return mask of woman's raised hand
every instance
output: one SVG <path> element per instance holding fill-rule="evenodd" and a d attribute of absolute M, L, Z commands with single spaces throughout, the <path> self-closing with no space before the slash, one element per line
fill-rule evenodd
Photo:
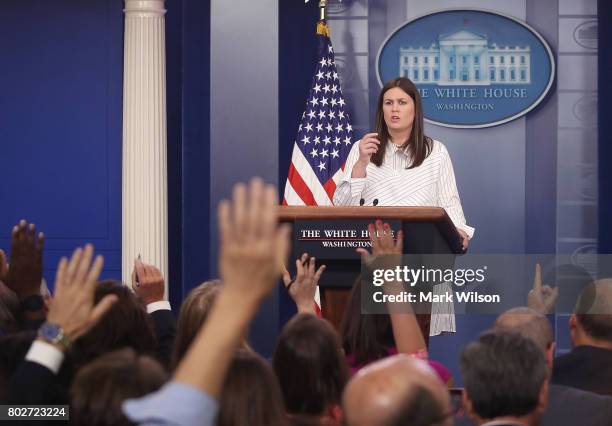
<path fill-rule="evenodd" d="M 378 151 L 380 143 L 377 133 L 368 133 L 358 142 L 359 146 L 359 157 L 352 170 L 351 175 L 352 178 L 366 178 L 366 169 L 370 161 L 372 155 Z"/>
<path fill-rule="evenodd" d="M 361 165 L 366 166 L 369 164 L 371 156 L 378 151 L 380 143 L 377 133 L 367 133 L 359 142 L 359 156 L 358 163 L 363 164 Z"/>

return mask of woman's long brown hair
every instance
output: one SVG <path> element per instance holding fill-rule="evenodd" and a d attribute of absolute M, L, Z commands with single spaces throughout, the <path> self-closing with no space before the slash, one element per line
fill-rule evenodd
<path fill-rule="evenodd" d="M 387 145 L 390 141 L 390 137 L 387 125 L 384 119 L 383 106 L 384 94 L 389 90 L 395 87 L 398 87 L 411 97 L 414 103 L 414 118 L 411 132 L 408 140 L 404 143 L 412 160 L 409 168 L 414 168 L 421 165 L 431 152 L 433 143 L 432 139 L 424 135 L 424 124 L 421 97 L 416 87 L 412 81 L 404 77 L 398 77 L 385 84 L 381 91 L 378 99 L 375 128 L 380 144 L 378 151 L 371 158 L 371 162 L 379 167 L 382 165 Z"/>

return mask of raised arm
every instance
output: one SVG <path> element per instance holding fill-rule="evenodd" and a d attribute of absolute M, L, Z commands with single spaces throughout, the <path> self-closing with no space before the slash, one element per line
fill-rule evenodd
<path fill-rule="evenodd" d="M 396 239 L 394 242 L 390 226 L 379 220 L 374 224 L 370 224 L 368 228 L 372 245 L 372 255 L 365 249 L 361 248 L 356 250 L 361 254 L 363 261 L 370 263 L 375 261 L 377 266 L 389 269 L 393 269 L 401 264 L 401 259 L 403 243 L 403 233 L 400 229 L 397 233 Z M 398 352 L 410 354 L 418 353 L 426 349 L 426 344 L 417 320 L 416 315 L 413 313 L 409 302 L 398 307 L 395 303 L 389 303 L 389 313 L 396 345 Z M 384 290 L 386 294 L 395 294 L 401 292 L 401 286 L 397 286 L 395 282 L 386 282 Z"/>
<path fill-rule="evenodd" d="M 309 313 L 316 314 L 314 307 L 315 296 L 318 282 L 326 266 L 323 265 L 316 269 L 316 258 L 310 257 L 305 253 L 296 260 L 296 274 L 293 279 L 285 268 L 282 275 L 284 285 L 297 307 L 298 313 Z"/>
<path fill-rule="evenodd" d="M 173 381 L 157 392 L 141 399 L 129 401 L 124 405 L 124 412 L 131 420 L 141 424 L 162 425 L 189 425 L 193 424 L 212 425 L 216 414 L 218 396 L 233 354 L 245 335 L 249 323 L 262 301 L 269 293 L 279 279 L 289 252 L 289 241 L 290 228 L 284 224 L 279 227 L 276 205 L 278 197 L 274 187 L 264 185 L 260 179 L 252 179 L 248 191 L 245 185 L 239 184 L 234 187 L 233 200 L 221 202 L 218 208 L 218 219 L 220 239 L 219 269 L 223 287 L 207 319 L 177 368 Z"/>
<path fill-rule="evenodd" d="M 21 304 L 21 315 L 24 328 L 36 329 L 44 320 L 47 314 L 41 294 L 41 285 L 43 273 L 43 264 L 42 260 L 44 237 L 42 232 L 36 233 L 36 226 L 22 219 L 12 230 L 11 247 L 11 258 L 9 264 L 4 252 L 0 249 L 0 280 L 18 296 Z"/>
<path fill-rule="evenodd" d="M 278 220 L 276 207 L 277 193 L 273 186 L 264 186 L 261 180 L 253 179 L 247 192 L 245 185 L 239 184 L 235 187 L 232 202 L 224 201 L 219 205 L 218 215 L 221 246 L 219 263 L 221 279 L 224 285 L 208 319 L 177 369 L 175 380 L 191 385 L 214 397 L 218 396 L 233 352 L 238 346 L 250 322 L 261 302 L 269 293 L 280 276 L 289 251 L 289 228 L 285 226 L 278 227 Z"/>
<path fill-rule="evenodd" d="M 70 260 L 62 258 L 58 266 L 55 283 L 55 294 L 51 302 L 46 323 L 40 328 L 38 337 L 31 346 L 23 362 L 11 378 L 10 390 L 8 400 L 16 404 L 48 404 L 59 396 L 55 390 L 60 387 L 56 376 L 64 359 L 64 354 L 73 342 L 97 324 L 117 300 L 116 295 L 108 295 L 95 305 L 94 296 L 96 284 L 103 265 L 103 259 L 100 255 L 93 259 L 93 246 L 87 245 L 84 250 L 80 248 L 76 249 Z"/>
<path fill-rule="evenodd" d="M 134 268 L 131 277 L 131 284 L 134 291 L 143 301 L 146 305 L 147 312 L 152 318 L 157 339 L 157 356 L 159 361 L 169 369 L 171 356 L 176 334 L 176 321 L 172 313 L 170 304 L 165 297 L 165 280 L 160 270 L 155 266 L 144 263 L 138 258 L 134 264 Z"/>

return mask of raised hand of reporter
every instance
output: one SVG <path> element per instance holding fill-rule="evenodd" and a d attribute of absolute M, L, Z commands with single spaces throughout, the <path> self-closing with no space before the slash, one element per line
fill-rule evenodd
<path fill-rule="evenodd" d="M 75 340 L 87 332 L 98 322 L 117 300 L 117 295 L 107 295 L 96 305 L 94 301 L 94 292 L 103 264 L 103 257 L 98 255 L 93 261 L 93 245 L 87 244 L 84 249 L 76 248 L 69 262 L 65 257 L 61 259 L 58 266 L 55 283 L 55 293 L 50 305 L 46 322 L 41 329 L 43 333 L 46 328 L 58 327 L 59 340 L 51 342 L 63 351 Z"/>
<path fill-rule="evenodd" d="M 546 285 L 542 283 L 541 268 L 540 264 L 536 262 L 533 286 L 528 295 L 528 307 L 537 311 L 545 315 L 552 313 L 554 309 L 559 293 L 559 288 Z"/>
<path fill-rule="evenodd" d="M 374 224 L 368 224 L 368 230 L 372 247 L 372 255 L 366 248 L 358 248 L 357 251 L 365 262 L 370 262 L 374 260 L 383 261 L 394 264 L 399 264 L 403 248 L 403 231 L 399 229 L 394 240 L 393 234 L 389 224 L 385 223 L 378 219 Z"/>
<path fill-rule="evenodd" d="M 224 286 L 224 292 L 231 292 L 248 303 L 257 304 L 269 293 L 282 273 L 289 250 L 289 227 L 285 225 L 278 227 L 277 204 L 277 193 L 274 187 L 264 185 L 260 179 L 253 179 L 250 183 L 248 191 L 244 184 L 238 184 L 234 187 L 232 203 L 225 200 L 220 203 L 218 210 L 218 219 L 220 230 L 220 273 Z"/>
<path fill-rule="evenodd" d="M 35 229 L 35 225 L 22 220 L 12 229 L 11 254 L 10 263 L 7 264 L 6 254 L 0 250 L 0 279 L 23 300 L 31 296 L 40 295 L 40 289 L 42 278 L 43 265 L 42 264 L 42 254 L 44 242 L 44 237 L 42 231 L 36 235 Z"/>
<path fill-rule="evenodd" d="M 296 259 L 296 276 L 292 279 L 286 268 L 283 272 L 283 282 L 293 300 L 296 304 L 299 313 L 314 313 L 314 299 L 318 283 L 321 276 L 327 266 L 323 265 L 316 269 L 316 260 L 313 256 L 309 258 L 306 252 L 300 258 Z"/>
<path fill-rule="evenodd" d="M 226 372 L 233 353 L 242 340 L 247 327 L 263 298 L 271 291 L 282 272 L 290 247 L 288 226 L 278 227 L 277 194 L 274 187 L 265 185 L 259 178 L 251 180 L 248 190 L 244 184 L 235 184 L 232 201 L 223 200 L 218 206 L 218 223 L 220 236 L 219 267 L 223 287 L 209 314 L 208 318 L 176 370 L 175 380 L 195 387 L 214 398 L 218 396 Z"/>
<path fill-rule="evenodd" d="M 362 255 L 362 260 L 371 268 L 393 269 L 401 264 L 401 257 L 403 249 L 403 231 L 399 230 L 394 241 L 390 226 L 377 219 L 376 224 L 370 224 L 368 228 L 372 247 L 372 255 L 365 249 L 361 248 L 356 251 Z M 395 303 L 387 302 L 394 338 L 399 353 L 419 353 L 426 349 L 426 344 L 410 302 L 402 303 Z M 403 289 L 402 284 L 390 281 L 383 287 L 386 295 L 398 295 Z"/>
<path fill-rule="evenodd" d="M 149 304 L 164 300 L 165 286 L 165 281 L 163 276 L 158 268 L 152 265 L 147 264 L 137 259 L 134 264 L 134 268 L 131 277 L 131 282 L 132 288 L 136 294 L 142 298 L 145 304 Z"/>

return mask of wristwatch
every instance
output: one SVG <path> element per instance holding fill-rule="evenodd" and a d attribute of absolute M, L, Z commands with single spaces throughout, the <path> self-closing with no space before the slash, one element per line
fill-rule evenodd
<path fill-rule="evenodd" d="M 22 311 L 28 311 L 33 312 L 41 310 L 44 306 L 44 301 L 41 295 L 30 295 L 21 301 L 21 307 Z"/>
<path fill-rule="evenodd" d="M 49 343 L 62 346 L 67 351 L 70 347 L 71 343 L 69 338 L 65 334 L 63 330 L 59 325 L 48 322 L 44 322 L 41 326 L 38 332 L 38 336 Z"/>

